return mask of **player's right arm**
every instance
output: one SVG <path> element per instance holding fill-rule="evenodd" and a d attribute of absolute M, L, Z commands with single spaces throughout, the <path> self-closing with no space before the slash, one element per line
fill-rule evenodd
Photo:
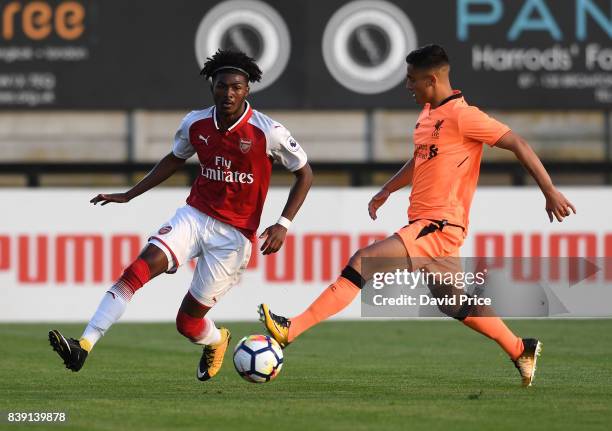
<path fill-rule="evenodd" d="M 382 188 L 370 201 L 368 205 L 369 216 L 375 221 L 377 217 L 376 212 L 386 201 L 391 194 L 396 191 L 405 187 L 411 183 L 414 170 L 414 159 L 411 159 L 390 179 L 384 184 Z"/>
<path fill-rule="evenodd" d="M 511 131 L 509 127 L 484 113 L 474 106 L 469 106 L 458 115 L 458 125 L 461 133 L 464 137 L 478 143 L 484 143 L 491 146 L 511 151 L 535 180 L 545 197 L 546 201 L 545 209 L 548 214 L 550 222 L 555 218 L 560 222 L 566 217 L 570 215 L 570 210 L 576 213 L 575 206 L 557 190 L 538 156 L 528 143 L 518 135 Z"/>
<path fill-rule="evenodd" d="M 139 182 L 129 190 L 123 193 L 107 194 L 100 194 L 89 201 L 95 205 L 101 202 L 103 206 L 111 202 L 120 203 L 125 203 L 153 188 L 168 178 L 184 165 L 187 160 L 197 152 L 189 140 L 189 128 L 197 111 L 193 111 L 184 117 L 178 129 L 175 134 L 172 151 L 159 161 L 155 167 Z"/>
<path fill-rule="evenodd" d="M 560 222 L 571 214 L 570 209 L 576 215 L 576 208 L 554 185 L 549 175 L 538 156 L 529 144 L 520 136 L 512 132 L 508 132 L 496 143 L 496 147 L 508 150 L 514 153 L 516 157 L 534 179 L 540 188 L 545 198 L 546 202 L 545 209 L 548 215 L 550 222 L 555 218 Z"/>
<path fill-rule="evenodd" d="M 89 201 L 95 205 L 101 202 L 101 206 L 112 202 L 119 203 L 125 203 L 153 188 L 171 176 L 181 167 L 185 164 L 186 160 L 178 157 L 171 152 L 163 158 L 157 164 L 146 176 L 127 192 L 110 194 L 100 194 Z"/>

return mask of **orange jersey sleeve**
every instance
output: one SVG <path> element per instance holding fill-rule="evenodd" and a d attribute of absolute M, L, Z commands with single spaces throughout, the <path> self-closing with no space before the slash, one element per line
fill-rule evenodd
<path fill-rule="evenodd" d="M 506 124 L 502 123 L 483 112 L 475 106 L 469 106 L 461 110 L 458 116 L 458 126 L 460 134 L 465 138 L 480 143 L 484 143 L 490 146 L 494 146 L 510 129 Z"/>

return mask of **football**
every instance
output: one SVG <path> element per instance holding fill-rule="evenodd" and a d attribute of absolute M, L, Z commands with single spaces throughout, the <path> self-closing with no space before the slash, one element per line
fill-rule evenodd
<path fill-rule="evenodd" d="M 235 368 L 239 375 L 249 382 L 258 383 L 263 383 L 268 382 L 276 377 L 279 373 L 283 364 L 283 354 L 280 345 L 273 339 L 264 335 L 251 335 L 243 338 L 239 341 L 234 350 L 233 360 Z"/>

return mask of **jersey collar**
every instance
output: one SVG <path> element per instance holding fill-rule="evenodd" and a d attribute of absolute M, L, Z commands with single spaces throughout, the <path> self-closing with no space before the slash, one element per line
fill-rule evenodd
<path fill-rule="evenodd" d="M 231 126 L 227 130 L 228 133 L 234 130 L 238 129 L 248 121 L 252 115 L 252 109 L 248 101 L 245 101 L 246 105 L 245 111 L 239 119 Z M 216 106 L 213 106 L 213 117 L 215 128 L 220 132 L 219 124 L 218 126 L 216 115 Z"/>
<path fill-rule="evenodd" d="M 427 112 L 431 112 L 431 111 L 439 108 L 451 101 L 453 100 L 462 98 L 463 96 L 462 92 L 459 90 L 453 90 L 453 94 L 442 101 L 436 108 L 432 109 L 430 103 L 425 104 L 425 110 L 426 108 Z"/>
<path fill-rule="evenodd" d="M 463 96 L 460 90 L 453 90 L 453 94 L 442 101 L 438 106 L 438 108 L 452 100 L 462 98 Z"/>

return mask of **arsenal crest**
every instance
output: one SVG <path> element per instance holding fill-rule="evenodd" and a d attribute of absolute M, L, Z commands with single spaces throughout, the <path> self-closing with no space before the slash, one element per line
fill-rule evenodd
<path fill-rule="evenodd" d="M 243 153 L 248 153 L 252 145 L 252 141 L 248 139 L 241 138 L 240 141 L 239 145 L 242 152 Z"/>
<path fill-rule="evenodd" d="M 163 235 L 168 233 L 172 230 L 172 226 L 164 226 L 159 229 L 158 234 Z"/>

